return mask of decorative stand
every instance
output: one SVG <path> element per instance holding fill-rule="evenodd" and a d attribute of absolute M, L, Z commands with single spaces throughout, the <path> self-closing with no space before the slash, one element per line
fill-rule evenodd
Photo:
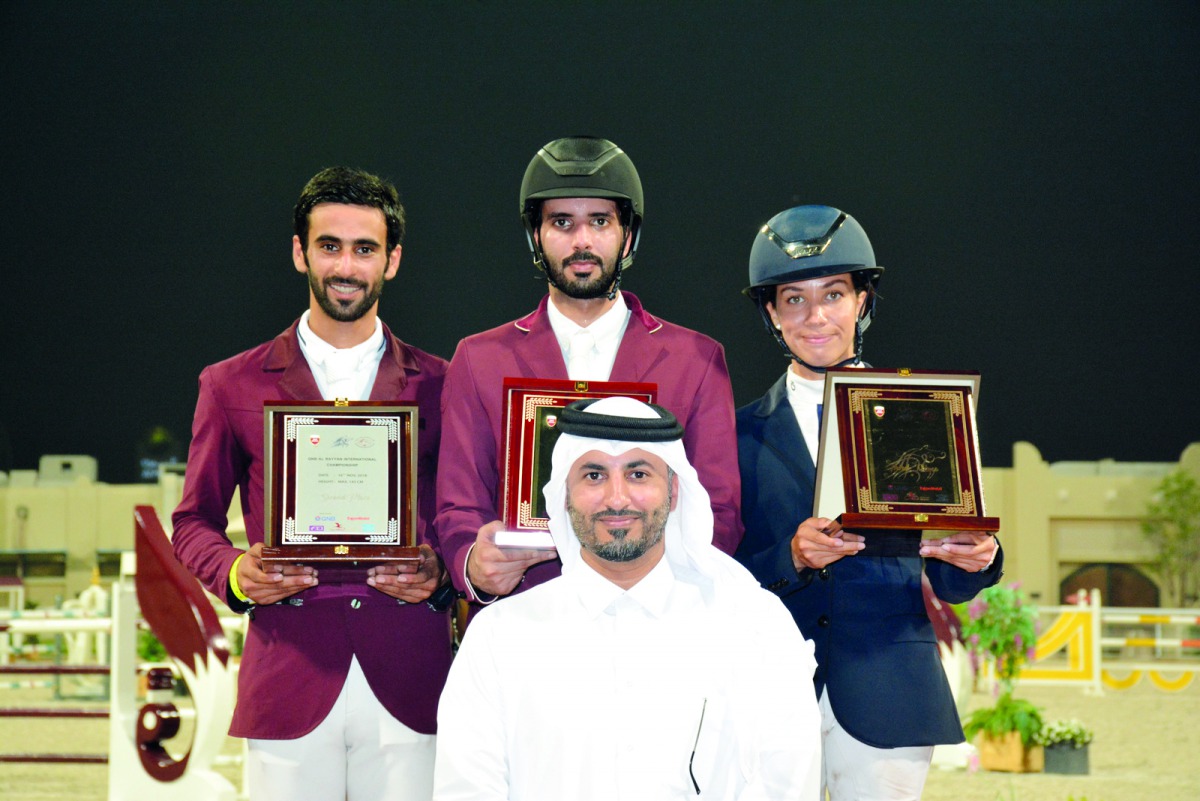
<path fill-rule="evenodd" d="M 139 505 L 135 511 L 136 570 L 124 571 L 113 592 L 112 706 L 110 717 L 108 798 L 112 801 L 234 801 L 238 793 L 231 783 L 211 767 L 222 746 L 232 715 L 235 675 L 224 634 L 214 609 L 196 581 L 177 561 L 153 507 Z M 181 671 L 195 706 L 195 728 L 190 744 L 176 745 L 177 758 L 162 744 L 179 732 L 180 713 L 172 702 L 149 702 L 139 707 L 135 699 L 137 614 L 139 605 L 142 615 Z"/>

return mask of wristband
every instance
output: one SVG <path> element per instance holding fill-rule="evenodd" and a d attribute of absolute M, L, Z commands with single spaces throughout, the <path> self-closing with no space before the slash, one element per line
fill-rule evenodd
<path fill-rule="evenodd" d="M 240 563 L 247 554 L 243 552 L 235 560 L 232 564 L 229 573 L 229 587 L 231 591 L 236 599 L 245 603 L 253 603 L 252 599 L 245 595 L 240 586 L 237 579 L 237 570 Z"/>

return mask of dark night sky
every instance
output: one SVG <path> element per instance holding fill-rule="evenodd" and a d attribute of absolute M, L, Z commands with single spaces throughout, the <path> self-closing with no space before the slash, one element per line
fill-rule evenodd
<path fill-rule="evenodd" d="M 201 367 L 272 337 L 303 311 L 307 290 L 290 263 L 290 210 L 307 177 L 331 163 L 364 167 L 396 181 L 410 214 L 401 273 L 384 294 L 381 316 L 404 340 L 449 358 L 459 338 L 526 313 L 545 291 L 529 261 L 516 213 L 522 169 L 539 146 L 561 135 L 590 132 L 617 141 L 638 164 L 647 197 L 646 233 L 627 284 L 653 312 L 723 341 L 739 405 L 759 396 L 785 367 L 741 290 L 753 231 L 772 214 L 795 203 L 828 202 L 858 217 L 886 268 L 879 316 L 867 337 L 866 356 L 876 365 L 981 371 L 980 424 L 985 466 L 1008 466 L 1013 441 L 1030 440 L 1050 460 L 1173 461 L 1200 433 L 1187 366 L 1200 350 L 1194 302 L 1200 234 L 1200 6 L 1193 2 L 985 3 L 217 3 L 194 4 L 10 2 L 0 5 L 0 100 L 3 110 L 4 311 L 0 467 L 33 468 L 42 453 L 96 454 L 103 481 L 133 481 L 135 443 L 151 424 L 164 424 L 186 441 Z"/>

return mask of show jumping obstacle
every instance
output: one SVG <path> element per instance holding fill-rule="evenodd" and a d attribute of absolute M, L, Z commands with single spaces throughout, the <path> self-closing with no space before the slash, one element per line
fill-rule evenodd
<path fill-rule="evenodd" d="M 63 675 L 108 675 L 111 680 L 109 709 L 0 708 L 0 717 L 47 718 L 109 718 L 109 754 L 0 754 L 0 762 L 109 764 L 108 801 L 155 801 L 168 797 L 175 801 L 235 801 L 237 794 L 232 784 L 211 768 L 223 744 L 231 717 L 235 670 L 229 658 L 228 644 L 214 609 L 193 577 L 177 562 L 152 506 L 138 506 L 135 511 L 136 566 L 123 564 L 121 579 L 113 585 L 112 616 L 107 620 L 8 621 L 0 624 L 0 632 L 30 632 L 49 622 L 53 631 L 107 631 L 112 636 L 111 665 L 0 665 L 0 674 Z M 141 614 L 176 664 L 194 703 L 195 728 L 191 742 L 178 759 L 162 744 L 179 733 L 181 714 L 173 702 L 157 699 L 170 684 L 169 670 L 152 671 L 151 685 L 158 688 L 139 708 L 136 699 L 136 639 L 139 605 Z"/>
<path fill-rule="evenodd" d="M 1080 591 L 1075 605 L 1041 607 L 1038 614 L 1049 619 L 1036 641 L 1033 660 L 1020 670 L 1021 683 L 1080 686 L 1089 692 L 1100 694 L 1105 688 L 1117 690 L 1129 689 L 1146 676 L 1160 691 L 1177 692 L 1189 687 L 1200 670 L 1200 660 L 1195 659 L 1200 640 L 1163 635 L 1164 627 L 1180 629 L 1200 624 L 1200 619 L 1192 609 L 1142 609 L 1103 607 L 1099 590 Z M 1155 659 L 1137 661 L 1113 658 L 1110 654 L 1132 648 L 1151 649 Z M 1140 629 L 1154 628 L 1155 636 L 1105 636 L 1103 631 L 1130 626 Z M 980 677 L 990 676 L 990 666 L 985 665 Z"/>

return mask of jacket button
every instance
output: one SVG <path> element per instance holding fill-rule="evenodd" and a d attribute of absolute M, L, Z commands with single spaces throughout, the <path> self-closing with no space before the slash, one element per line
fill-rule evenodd
<path fill-rule="evenodd" d="M 350 605 L 352 609 L 357 609 L 361 607 L 361 602 L 359 598 L 355 598 L 350 601 Z"/>
<path fill-rule="evenodd" d="M 830 618 L 826 615 L 822 615 L 818 618 L 817 623 L 819 627 L 825 628 L 830 626 Z"/>
<path fill-rule="evenodd" d="M 820 570 L 818 574 L 821 580 L 827 580 L 830 576 L 830 571 L 828 567 L 825 567 Z"/>

